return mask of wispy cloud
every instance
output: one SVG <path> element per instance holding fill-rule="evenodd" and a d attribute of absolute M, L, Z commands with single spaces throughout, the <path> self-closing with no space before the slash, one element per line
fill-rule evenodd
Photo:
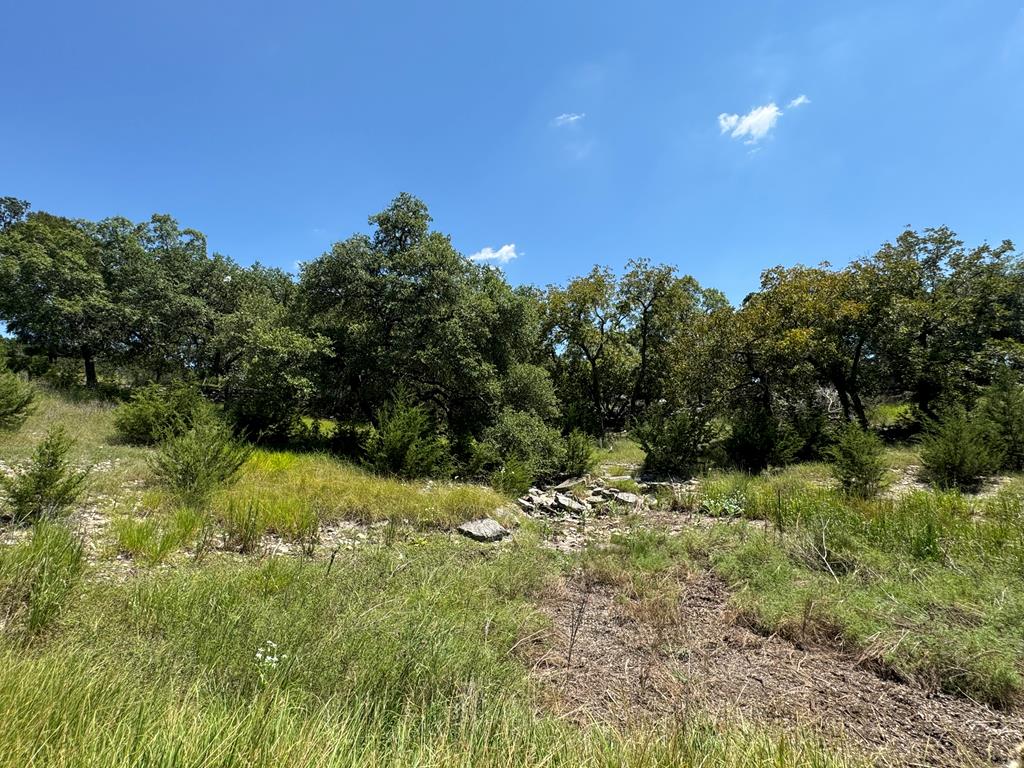
<path fill-rule="evenodd" d="M 553 118 L 552 123 L 555 127 L 560 127 L 573 124 L 584 119 L 587 115 L 584 113 L 564 113 Z"/>
<path fill-rule="evenodd" d="M 721 134 L 728 134 L 731 138 L 740 140 L 749 145 L 755 145 L 770 134 L 783 114 L 783 110 L 774 101 L 767 104 L 754 107 L 745 115 L 722 113 L 717 117 Z M 786 109 L 793 109 L 812 102 L 806 95 L 802 94 L 790 100 Z"/>
<path fill-rule="evenodd" d="M 515 259 L 520 255 L 517 251 L 514 243 L 503 245 L 496 250 L 490 247 L 486 247 L 479 251 L 469 256 L 469 260 L 477 262 L 493 262 L 501 264 L 505 264 Z"/>
<path fill-rule="evenodd" d="M 755 144 L 769 134 L 776 124 L 783 111 L 773 102 L 766 105 L 756 107 L 744 115 L 722 113 L 717 117 L 721 133 L 729 133 L 732 138 L 743 139 L 748 144 Z"/>

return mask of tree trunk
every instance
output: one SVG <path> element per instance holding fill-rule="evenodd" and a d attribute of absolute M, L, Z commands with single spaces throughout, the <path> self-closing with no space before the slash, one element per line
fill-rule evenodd
<path fill-rule="evenodd" d="M 850 421 L 851 413 L 850 397 L 844 384 L 838 377 L 833 377 L 833 385 L 836 389 L 840 402 L 843 414 L 843 418 L 846 422 Z"/>
<path fill-rule="evenodd" d="M 86 382 L 86 386 L 90 388 L 95 388 L 98 384 L 95 361 L 92 351 L 89 347 L 83 347 L 82 352 L 82 356 L 84 364 Z"/>
<path fill-rule="evenodd" d="M 862 336 L 858 341 L 854 354 L 849 379 L 849 393 L 855 414 L 862 429 L 867 430 L 869 425 L 865 410 L 859 395 L 859 367 L 862 355 L 865 340 Z"/>
<path fill-rule="evenodd" d="M 861 428 L 867 430 L 869 426 L 868 420 L 866 416 L 866 412 L 858 392 L 855 388 L 849 392 L 854 412 Z"/>

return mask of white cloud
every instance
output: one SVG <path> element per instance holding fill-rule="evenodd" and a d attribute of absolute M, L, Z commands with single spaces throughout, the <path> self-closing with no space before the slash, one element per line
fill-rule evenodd
<path fill-rule="evenodd" d="M 515 259 L 520 255 L 516 250 L 516 245 L 514 243 L 504 245 L 495 250 L 490 247 L 486 247 L 479 251 L 469 256 L 469 260 L 479 262 L 487 262 L 492 261 L 501 264 L 505 264 Z"/>
<path fill-rule="evenodd" d="M 729 132 L 732 138 L 745 139 L 746 144 L 754 144 L 769 134 L 783 112 L 772 102 L 766 105 L 755 107 L 745 115 L 721 113 L 718 117 L 720 129 L 723 134 Z"/>
<path fill-rule="evenodd" d="M 753 145 L 769 135 L 784 112 L 774 101 L 764 105 L 755 107 L 744 115 L 721 113 L 718 117 L 718 123 L 722 134 L 728 133 L 731 138 L 744 140 L 744 144 Z M 812 102 L 805 94 L 801 94 L 787 103 L 787 109 L 793 109 Z"/>
<path fill-rule="evenodd" d="M 557 127 L 573 124 L 585 118 L 587 114 L 583 113 L 563 113 L 553 119 L 552 124 Z"/>

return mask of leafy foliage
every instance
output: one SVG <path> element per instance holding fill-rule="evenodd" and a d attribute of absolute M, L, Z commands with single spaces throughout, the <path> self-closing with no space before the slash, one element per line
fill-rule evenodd
<path fill-rule="evenodd" d="M 866 498 L 876 495 L 880 489 L 886 470 L 884 455 L 884 447 L 881 440 L 874 433 L 864 429 L 859 424 L 851 423 L 841 430 L 835 443 L 828 451 L 831 461 L 831 472 L 846 493 L 857 497 Z"/>
<path fill-rule="evenodd" d="M 569 476 L 579 476 L 587 474 L 593 469 L 596 460 L 593 443 L 590 437 L 580 430 L 574 430 L 565 437 L 565 451 L 561 469 L 562 473 Z"/>
<path fill-rule="evenodd" d="M 500 413 L 495 423 L 485 431 L 483 439 L 477 447 L 473 462 L 478 469 L 501 471 L 510 464 L 517 476 L 546 480 L 558 476 L 565 462 L 565 444 L 558 430 L 548 426 L 537 414 L 507 409 Z"/>
<path fill-rule="evenodd" d="M 313 383 L 310 377 L 312 369 L 329 354 L 327 339 L 317 335 L 309 336 L 289 326 L 284 306 L 277 303 L 268 295 L 254 294 L 243 298 L 237 310 L 225 320 L 226 345 L 232 350 L 229 356 L 231 364 L 224 388 L 228 412 L 239 427 L 252 435 L 273 439 L 284 438 L 294 426 L 313 395 Z"/>
<path fill-rule="evenodd" d="M 0 485 L 7 498 L 6 504 L 8 516 L 18 523 L 32 523 L 46 519 L 56 519 L 67 514 L 82 494 L 89 471 L 77 469 L 72 462 L 71 455 L 74 442 L 61 425 L 49 432 L 35 449 L 26 468 L 12 476 L 0 475 Z"/>
<path fill-rule="evenodd" d="M 166 386 L 154 384 L 135 390 L 129 402 L 117 407 L 114 424 L 120 438 L 127 443 L 149 445 L 180 435 L 192 427 L 197 421 L 210 418 L 212 406 L 205 400 L 197 387 L 182 382 Z"/>
<path fill-rule="evenodd" d="M 684 410 L 673 410 L 664 405 L 650 410 L 647 419 L 634 430 L 634 435 L 643 447 L 646 454 L 643 467 L 653 472 L 688 476 L 697 471 L 710 460 L 716 436 L 714 428 L 697 414 Z"/>
<path fill-rule="evenodd" d="M 533 413 L 549 423 L 555 421 L 559 415 L 559 402 L 549 373 L 543 368 L 536 365 L 522 363 L 511 366 L 501 382 L 501 394 L 500 401 L 503 408 L 519 411 Z"/>
<path fill-rule="evenodd" d="M 792 462 L 804 442 L 792 426 L 767 409 L 755 407 L 748 410 L 740 411 L 734 414 L 731 433 L 725 441 L 724 446 L 729 462 L 738 467 L 750 471 L 758 471 L 773 466 L 783 466 Z"/>
<path fill-rule="evenodd" d="M 1024 389 L 1018 376 L 1006 366 L 997 370 L 992 382 L 984 391 L 978 405 L 978 416 L 989 424 L 991 437 L 998 443 L 1002 457 L 1001 467 L 1013 471 L 1024 471 Z"/>

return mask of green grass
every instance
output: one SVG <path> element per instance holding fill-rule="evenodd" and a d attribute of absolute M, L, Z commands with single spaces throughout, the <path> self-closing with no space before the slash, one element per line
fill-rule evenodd
<path fill-rule="evenodd" d="M 92 468 L 89 480 L 89 495 L 93 500 L 107 501 L 114 497 L 126 500 L 125 488 L 147 475 L 146 457 L 149 453 L 148 449 L 119 444 L 113 424 L 114 406 L 109 403 L 93 401 L 73 401 L 45 387 L 37 387 L 38 395 L 35 411 L 21 428 L 14 432 L 0 432 L 0 459 L 9 464 L 21 464 L 28 460 L 37 445 L 53 427 L 63 426 L 75 443 L 73 454 L 77 465 Z"/>
<path fill-rule="evenodd" d="M 49 525 L 0 548 L 0 712 L 0 765 L 329 766 L 680 766 L 827 767 L 853 764 L 807 739 L 750 726 L 713 725 L 694 711 L 677 721 L 618 730 L 576 724 L 547 714 L 518 654 L 542 623 L 534 606 L 540 587 L 559 567 L 526 524 L 502 546 L 480 546 L 441 532 L 464 519 L 494 514 L 507 500 L 487 487 L 449 483 L 405 482 L 379 477 L 323 454 L 255 451 L 232 486 L 218 490 L 205 510 L 182 509 L 149 475 L 149 450 L 116 444 L 109 406 L 69 402 L 44 391 L 40 409 L 17 434 L 0 436 L 0 459 L 22 462 L 48 428 L 64 423 L 78 437 L 76 461 L 97 465 L 93 499 L 112 520 L 100 558 L 127 553 L 144 568 L 113 581 L 102 564 L 86 566 L 75 534 Z M 679 582 L 710 563 L 734 585 L 742 616 L 766 630 L 849 647 L 890 673 L 1003 706 L 1020 699 L 1024 635 L 1024 484 L 1012 483 L 992 498 L 972 501 L 931 492 L 868 503 L 850 503 L 830 489 L 824 465 L 804 465 L 759 478 L 730 472 L 708 475 L 698 496 L 672 503 L 699 505 L 711 513 L 770 522 L 695 530 L 679 537 L 639 528 L 576 560 L 591 581 L 613 585 L 635 600 L 637 619 L 652 624 L 675 620 Z M 328 559 L 267 558 L 257 543 L 268 531 L 303 543 L 318 526 L 342 520 L 390 523 L 384 536 Z M 600 459 L 635 464 L 643 455 L 632 441 L 619 441 Z M 235 553 L 219 553 L 208 545 L 214 536 Z M 397 535 L 399 528 L 418 530 L 415 538 Z"/>
<path fill-rule="evenodd" d="M 156 765 L 319 766 L 698 766 L 839 766 L 852 764 L 810 742 L 752 730 L 719 728 L 695 717 L 672 725 L 641 727 L 625 732 L 575 725 L 539 712 L 515 647 L 540 626 L 529 599 L 550 571 L 551 563 L 528 542 L 502 548 L 483 559 L 476 545 L 438 540 L 424 549 L 381 548 L 344 555 L 332 566 L 282 558 L 259 563 L 211 561 L 204 565 L 155 572 L 126 584 L 92 584 L 63 619 L 60 634 L 27 649 L 0 640 L 0 709 L 6 716 L 0 734 L 0 766 Z"/>
<path fill-rule="evenodd" d="M 594 452 L 595 461 L 604 473 L 610 475 L 627 474 L 631 475 L 636 473 L 637 469 L 642 465 L 646 455 L 642 447 L 630 437 L 613 437 L 608 439 L 608 444 L 606 448 L 596 448 Z"/>
<path fill-rule="evenodd" d="M 474 518 L 496 515 L 507 499 L 486 486 L 441 482 L 407 482 L 375 476 L 360 468 L 325 455 L 296 453 L 284 451 L 257 451 L 244 467 L 237 481 L 214 498 L 213 509 L 222 520 L 237 520 L 240 515 L 256 514 L 260 528 L 293 539 L 301 539 L 317 524 L 345 520 L 369 523 L 390 520 L 404 521 L 418 528 L 449 527 Z"/>
<path fill-rule="evenodd" d="M 777 496 L 774 505 L 760 503 L 756 494 L 748 495 L 742 514 L 766 518 L 771 524 L 756 530 L 744 527 L 718 528 L 705 533 L 703 546 L 715 568 L 737 588 L 736 601 L 746 619 L 757 627 L 801 640 L 810 639 L 851 649 L 885 672 L 930 687 L 968 696 L 1005 708 L 1017 702 L 1024 691 L 1024 510 L 1021 497 L 1007 494 L 973 505 L 959 495 L 919 492 L 900 498 L 857 503 L 817 487 Z"/>
<path fill-rule="evenodd" d="M 143 518 L 124 516 L 115 518 L 112 522 L 112 529 L 118 552 L 129 555 L 142 564 L 155 565 L 161 563 L 183 547 L 191 545 L 199 538 L 208 522 L 207 516 L 189 507 L 170 510 L 158 510 Z"/>

